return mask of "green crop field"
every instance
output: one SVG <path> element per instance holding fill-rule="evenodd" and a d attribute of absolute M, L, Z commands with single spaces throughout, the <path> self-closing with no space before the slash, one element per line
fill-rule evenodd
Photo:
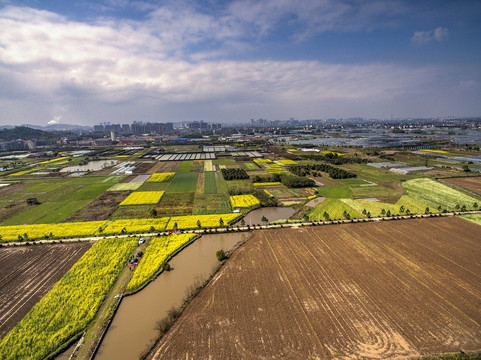
<path fill-rule="evenodd" d="M 466 215 L 460 216 L 462 218 L 475 223 L 479 225 L 481 225 L 481 214 L 470 214 Z"/>
<path fill-rule="evenodd" d="M 179 172 L 189 172 L 192 168 L 194 161 L 192 160 L 185 160 L 184 162 L 183 160 L 180 166 L 177 170 Z"/>
<path fill-rule="evenodd" d="M 426 208 L 429 208 L 429 206 L 421 202 L 406 195 L 404 195 L 394 204 L 385 203 L 377 201 L 358 200 L 348 199 L 341 200 L 346 204 L 354 209 L 360 213 L 366 210 L 366 212 L 370 212 L 372 217 L 376 217 L 385 215 L 389 211 L 393 215 L 405 215 L 409 209 L 409 213 L 414 214 L 425 213 Z M 437 209 L 431 208 L 429 212 L 433 212 Z M 403 207 L 405 211 L 401 211 L 401 207 Z M 384 209 L 385 213 L 383 215 L 382 210 Z"/>
<path fill-rule="evenodd" d="M 196 194 L 194 202 L 193 215 L 202 214 L 210 214 L 229 213 L 232 211 L 230 201 L 228 196 L 224 194 Z"/>
<path fill-rule="evenodd" d="M 205 172 L 204 175 L 204 193 L 207 194 L 216 194 L 217 192 L 217 188 L 215 174 L 214 172 Z"/>
<path fill-rule="evenodd" d="M 312 221 L 325 221 L 324 214 L 326 212 L 332 220 L 337 219 L 345 219 L 344 214 L 343 216 L 345 210 L 349 215 L 351 219 L 360 218 L 364 217 L 362 215 L 339 199 L 326 199 L 320 204 L 315 207 L 309 214 L 309 219 Z"/>
<path fill-rule="evenodd" d="M 318 192 L 319 196 L 323 196 L 323 197 L 339 199 L 342 198 L 350 198 L 353 194 L 350 188 L 346 186 L 335 186 L 331 187 L 321 187 Z"/>
<path fill-rule="evenodd" d="M 167 193 L 165 194 L 156 208 L 158 214 L 168 215 L 187 214 L 191 214 L 193 209 L 195 194 L 194 192 L 185 193 L 181 193 Z"/>
<path fill-rule="evenodd" d="M 236 165 L 236 163 L 234 159 L 225 157 L 221 157 L 223 158 L 218 158 L 216 161 L 218 165 Z"/>
<path fill-rule="evenodd" d="M 130 183 L 120 183 L 116 184 L 107 190 L 110 191 L 134 191 L 140 188 L 142 184 L 143 183 L 132 182 L 128 182 Z"/>
<path fill-rule="evenodd" d="M 335 181 L 341 184 L 348 186 L 356 186 L 369 184 L 370 183 L 360 178 L 348 178 L 346 179 L 336 179 Z"/>
<path fill-rule="evenodd" d="M 112 179 L 114 181 L 103 182 L 103 178 L 94 178 L 89 181 L 77 181 L 80 179 L 62 179 L 58 181 L 51 180 L 47 182 L 34 185 L 23 191 L 17 192 L 9 196 L 2 198 L 0 204 L 15 203 L 26 201 L 27 198 L 36 197 L 40 204 L 28 207 L 24 211 L 13 216 L 3 222 L 2 225 L 33 224 L 62 222 L 84 207 L 111 187 L 113 183 L 122 179 L 120 177 Z"/>
<path fill-rule="evenodd" d="M 182 193 L 191 192 L 195 192 L 198 178 L 198 173 L 177 173 L 174 177 L 171 183 L 168 188 L 167 193 L 174 193 L 178 192 Z"/>
<path fill-rule="evenodd" d="M 465 194 L 460 191 L 438 182 L 427 178 L 422 178 L 420 179 L 412 179 L 401 184 L 410 196 L 436 209 L 440 207 L 449 211 L 457 210 L 465 206 L 467 210 L 474 210 L 474 203 L 480 203 L 480 200 L 471 196 Z"/>
<path fill-rule="evenodd" d="M 38 302 L 29 313 L 0 343 L 0 359 L 46 359 L 50 353 L 85 329 L 93 318 L 123 267 L 128 257 L 137 245 L 137 239 L 103 239 L 94 244 L 83 256 L 52 289 L 49 293 Z"/>

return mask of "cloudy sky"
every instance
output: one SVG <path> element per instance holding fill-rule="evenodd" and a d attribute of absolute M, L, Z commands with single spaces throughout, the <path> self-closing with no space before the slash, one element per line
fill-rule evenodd
<path fill-rule="evenodd" d="M 73 1 L 57 0 L 0 0 L 0 125 L 29 123 L 43 125 L 52 122 L 91 125 L 102 122 L 129 123 L 136 121 L 170 122 L 196 120 L 219 122 L 247 122 L 250 118 L 283 119 L 304 119 L 362 117 L 371 118 L 412 117 L 481 116 L 481 0 L 397 0 L 207 0 L 203 1 L 177 0 L 136 1 L 120 0 Z"/>

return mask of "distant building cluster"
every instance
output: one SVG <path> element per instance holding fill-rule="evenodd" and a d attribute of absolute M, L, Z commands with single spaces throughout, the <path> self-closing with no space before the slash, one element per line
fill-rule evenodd
<path fill-rule="evenodd" d="M 207 123 L 203 121 L 192 121 L 194 122 L 183 123 L 182 128 L 196 131 L 207 130 L 214 130 L 221 129 L 222 125 L 219 123 Z"/>
<path fill-rule="evenodd" d="M 250 123 L 251 126 L 266 127 L 270 127 L 275 126 L 273 127 L 286 126 L 296 126 L 300 125 L 300 124 L 299 120 L 295 120 L 294 118 L 290 118 L 289 120 L 268 120 L 260 118 L 259 119 L 255 119 L 251 118 Z"/>
<path fill-rule="evenodd" d="M 36 150 L 37 146 L 37 141 L 35 140 L 25 140 L 17 139 L 19 140 L 5 141 L 0 141 L 0 151 L 9 151 L 28 150 Z"/>
<path fill-rule="evenodd" d="M 119 135 L 142 135 L 146 134 L 151 135 L 161 135 L 173 132 L 173 123 L 152 123 L 148 122 L 146 123 L 134 121 L 133 124 L 115 124 L 105 123 L 97 125 L 93 127 L 94 132 L 105 133 L 111 133 L 113 132 Z"/>

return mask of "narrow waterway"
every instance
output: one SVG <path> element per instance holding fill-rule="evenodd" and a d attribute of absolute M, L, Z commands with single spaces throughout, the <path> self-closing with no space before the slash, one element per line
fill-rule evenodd
<path fill-rule="evenodd" d="M 283 219 L 287 219 L 295 213 L 295 209 L 291 207 L 263 207 L 265 208 L 260 208 L 252 211 L 247 214 L 244 218 L 245 224 L 248 225 L 264 224 L 262 221 L 262 217 L 265 216 L 269 222 L 275 221 Z"/>
<path fill-rule="evenodd" d="M 234 245 L 251 235 L 247 232 L 236 233 L 205 235 L 183 250 L 170 261 L 172 271 L 162 273 L 158 278 L 137 294 L 125 297 L 122 301 L 109 329 L 97 353 L 95 360 L 126 359 L 138 359 L 140 355 L 154 340 L 158 334 L 156 327 L 157 321 L 166 316 L 169 309 L 180 306 L 188 290 L 198 282 L 202 282 L 209 277 L 218 262 L 215 253 L 218 249 L 230 250 Z"/>

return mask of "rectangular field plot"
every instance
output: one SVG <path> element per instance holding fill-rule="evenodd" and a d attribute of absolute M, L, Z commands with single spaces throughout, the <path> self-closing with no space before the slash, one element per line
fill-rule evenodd
<path fill-rule="evenodd" d="M 177 173 L 173 178 L 171 183 L 168 188 L 167 193 L 176 193 L 195 192 L 196 190 L 197 181 L 198 177 L 198 173 Z"/>
<path fill-rule="evenodd" d="M 159 214 L 167 214 L 171 215 L 176 214 L 191 214 L 193 209 L 195 193 L 191 192 L 192 193 L 166 193 L 163 197 L 161 201 L 158 205 L 156 209 Z"/>
<path fill-rule="evenodd" d="M 1 286 L 0 297 L 0 340 L 4 337 L 53 286 L 90 247 L 91 243 L 84 242 L 72 244 L 60 244 L 29 247 L 13 247 L 0 249 L 0 261 L 4 270 L 0 273 L 0 282 Z"/>
<path fill-rule="evenodd" d="M 207 194 L 216 194 L 217 192 L 217 188 L 215 174 L 214 172 L 205 172 L 204 175 L 204 193 Z"/>
<path fill-rule="evenodd" d="M 473 192 L 477 194 L 481 195 L 481 177 L 465 177 L 463 178 L 455 178 L 443 179 L 442 181 L 463 189 Z"/>
<path fill-rule="evenodd" d="M 220 194 L 197 194 L 195 197 L 193 214 L 216 214 L 229 213 L 232 211 L 228 195 Z"/>
<path fill-rule="evenodd" d="M 230 259 L 198 296 L 188 306 L 153 351 L 153 358 L 219 358 L 219 354 L 229 354 L 228 358 L 271 359 L 372 359 L 405 358 L 442 353 L 475 350 L 481 348 L 481 248 L 480 226 L 458 218 L 450 217 L 389 222 L 367 223 L 259 231 L 233 254 Z"/>

